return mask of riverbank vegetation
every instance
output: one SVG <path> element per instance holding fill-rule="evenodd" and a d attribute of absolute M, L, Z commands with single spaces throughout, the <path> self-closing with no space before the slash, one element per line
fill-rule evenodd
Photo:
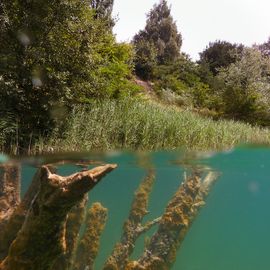
<path fill-rule="evenodd" d="M 113 27 L 116 21 L 112 17 L 113 0 L 85 1 L 62 0 L 37 2 L 33 1 L 27 2 L 2 0 L 0 4 L 0 147 L 1 151 L 15 154 L 74 150 L 74 151 L 118 149 L 174 149 L 180 147 L 195 149 L 218 149 L 231 147 L 236 144 L 250 142 L 269 143 L 270 113 L 269 109 L 270 93 L 270 41 L 250 47 L 218 40 L 210 43 L 200 55 L 199 61 L 195 62 L 187 55 L 181 51 L 182 37 L 171 15 L 171 10 L 166 1 L 162 0 L 154 6 L 148 14 L 145 28 L 137 33 L 130 44 L 117 42 L 113 34 Z"/>
<path fill-rule="evenodd" d="M 125 149 L 153 150 L 172 149 L 179 148 L 193 150 L 216 150 L 229 149 L 238 144 L 243 143 L 267 144 L 270 138 L 269 130 L 251 126 L 250 124 L 226 120 L 215 121 L 207 117 L 203 117 L 189 110 L 182 110 L 151 102 L 134 99 L 126 99 L 122 100 L 113 100 L 97 101 L 89 105 L 75 107 L 70 114 L 65 124 L 64 133 L 61 127 L 55 129 L 49 138 L 42 138 L 34 145 L 29 147 L 29 153 L 65 152 L 72 151 L 108 150 Z"/>

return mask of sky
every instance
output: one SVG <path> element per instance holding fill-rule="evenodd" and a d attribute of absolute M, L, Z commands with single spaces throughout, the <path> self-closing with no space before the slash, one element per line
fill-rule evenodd
<path fill-rule="evenodd" d="M 200 52 L 204 50 L 210 42 L 217 40 L 225 40 L 234 43 L 240 43 L 249 46 L 267 41 L 270 34 L 270 17 L 269 13 L 270 7 L 270 0 L 169 0 L 167 1 L 171 8 L 171 14 L 176 22 L 178 30 L 182 35 L 183 43 L 181 50 L 190 55 L 193 60 L 197 60 Z M 114 32 L 118 41 L 130 42 L 132 38 L 139 30 L 144 29 L 146 21 L 146 15 L 158 0 L 114 0 L 114 6 L 113 15 L 119 19 L 114 28 Z"/>

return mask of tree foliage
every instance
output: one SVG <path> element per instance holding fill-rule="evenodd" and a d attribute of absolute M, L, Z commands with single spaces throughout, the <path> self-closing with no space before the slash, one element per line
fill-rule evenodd
<path fill-rule="evenodd" d="M 135 65 L 136 73 L 139 77 L 143 79 L 148 80 L 153 77 L 153 73 L 154 69 L 157 65 L 157 52 L 154 43 L 150 41 L 144 40 L 140 40 L 136 41 L 135 48 L 135 55 L 136 53 L 135 61 Z"/>
<path fill-rule="evenodd" d="M 242 45 L 233 44 L 229 42 L 225 41 L 221 41 L 219 40 L 214 42 L 210 42 L 209 45 L 204 51 L 200 53 L 200 59 L 199 63 L 207 67 L 213 75 L 217 75 L 219 67 L 220 68 L 225 68 L 236 61 L 238 53 L 243 49 Z"/>
<path fill-rule="evenodd" d="M 123 44 L 117 44 L 108 24 L 108 18 L 110 18 L 113 1 L 76 1 L 72 0 L 36 1 L 24 1 L 18 0 L 14 1 L 2 0 L 0 7 L 0 80 L 1 96 L 0 105 L 1 111 L 9 111 L 15 115 L 20 126 L 18 130 L 23 134 L 46 134 L 53 126 L 54 120 L 65 116 L 66 109 L 79 102 L 84 102 L 94 97 L 101 97 L 119 95 L 122 85 L 126 91 L 128 82 L 127 78 L 132 70 L 131 65 L 132 51 L 129 45 Z"/>
<path fill-rule="evenodd" d="M 270 113 L 269 109 L 270 95 L 270 59 L 264 57 L 260 51 L 254 48 L 246 48 L 243 50 L 240 59 L 226 68 L 221 69 L 218 78 L 223 82 L 224 86 L 222 90 L 224 105 L 224 112 L 236 118 L 259 124 L 266 125 L 270 125 Z"/>
<path fill-rule="evenodd" d="M 106 21 L 107 21 L 108 26 L 112 27 L 113 25 L 114 27 L 114 21 L 112 18 L 112 12 L 113 8 L 114 0 L 90 0 L 90 4 L 91 8 L 95 11 L 95 13 L 94 17 L 97 19 L 102 19 Z"/>
<path fill-rule="evenodd" d="M 182 43 L 182 38 L 180 33 L 178 32 L 176 24 L 173 19 L 171 15 L 171 11 L 168 5 L 166 0 L 162 0 L 159 4 L 155 4 L 151 11 L 148 13 L 147 18 L 145 29 L 140 31 L 139 33 L 134 36 L 133 42 L 135 47 L 136 53 L 136 70 L 140 76 L 142 73 L 151 74 L 152 68 L 156 65 L 154 64 L 161 65 L 168 63 L 171 63 L 179 58 L 180 54 L 180 50 Z"/>
<path fill-rule="evenodd" d="M 262 53 L 264 56 L 270 57 L 270 36 L 267 41 L 262 44 L 259 45 L 258 48 Z"/>
<path fill-rule="evenodd" d="M 209 102 L 209 94 L 210 90 L 208 85 L 201 80 L 198 65 L 191 60 L 187 54 L 181 53 L 177 61 L 168 65 L 160 65 L 155 68 L 153 74 L 155 81 L 155 87 L 157 92 L 163 93 L 163 95 L 168 96 L 168 95 L 175 98 L 178 105 L 186 106 L 201 107 L 207 106 Z M 173 96 L 170 94 L 174 93 Z"/>

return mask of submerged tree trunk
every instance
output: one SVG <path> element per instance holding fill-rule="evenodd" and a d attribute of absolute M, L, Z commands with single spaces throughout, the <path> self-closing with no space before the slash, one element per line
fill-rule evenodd
<path fill-rule="evenodd" d="M 28 190 L 23 199 L 20 202 L 20 166 L 16 164 L 5 164 L 0 167 L 0 270 L 94 270 L 94 261 L 98 254 L 100 238 L 108 217 L 108 210 L 99 203 L 94 203 L 87 211 L 88 192 L 108 173 L 116 168 L 115 163 L 97 167 L 91 170 L 86 170 L 64 177 L 56 174 L 56 168 L 51 165 L 45 165 L 38 169 Z M 123 233 L 121 238 L 106 261 L 103 270 L 167 270 L 171 268 L 176 258 L 177 251 L 198 213 L 218 176 L 216 172 L 210 172 L 203 178 L 196 168 L 192 168 L 192 173 L 183 181 L 174 195 L 168 203 L 163 215 L 147 222 L 143 222 L 144 217 L 148 214 L 148 202 L 155 180 L 154 170 L 150 170 L 135 192 L 129 215 L 123 227 Z M 136 261 L 131 261 L 130 258 L 136 244 L 137 239 L 157 223 L 157 230 L 145 246 L 142 256 Z M 81 228 L 85 228 L 81 240 L 79 236 Z"/>
<path fill-rule="evenodd" d="M 72 269 L 75 270 L 94 270 L 94 262 L 98 254 L 99 249 L 99 245 L 101 234 L 105 226 L 108 214 L 108 210 L 99 203 L 94 203 L 88 211 L 86 222 L 85 221 L 86 228 L 82 238 L 78 246 L 76 254 L 76 259 Z"/>
<path fill-rule="evenodd" d="M 123 228 L 123 233 L 120 242 L 116 243 L 116 244 L 111 254 L 107 260 L 103 269 L 104 270 L 110 270 L 117 269 L 122 270 L 126 269 L 130 256 L 135 248 L 135 244 L 137 240 L 140 236 L 142 234 L 160 221 L 160 218 L 147 222 L 144 224 L 142 223 L 143 219 L 148 213 L 148 206 L 149 196 L 152 190 L 155 179 L 155 175 L 153 171 L 154 170 L 150 170 L 147 176 L 143 180 L 136 191 L 134 197 L 128 219 L 125 222 Z"/>
<path fill-rule="evenodd" d="M 79 237 L 80 230 L 85 218 L 86 211 L 86 207 L 88 200 L 88 194 L 85 194 L 84 198 L 76 205 L 72 208 L 67 217 L 67 220 L 65 226 L 65 232 L 66 248 L 65 252 L 60 255 L 55 262 L 52 267 L 51 270 L 59 270 L 59 269 L 63 270 L 72 269 L 72 268 L 74 261 L 75 252 L 77 245 Z"/>
<path fill-rule="evenodd" d="M 201 207 L 205 204 L 205 200 L 208 195 L 213 184 L 216 180 L 218 176 L 217 173 L 209 172 L 205 178 L 203 179 L 196 173 L 190 176 L 184 181 L 168 204 L 162 217 L 161 218 L 159 226 L 155 234 L 151 237 L 150 241 L 143 254 L 138 261 L 129 262 L 127 269 L 140 270 L 166 270 L 170 269 L 175 261 L 177 251 L 183 241 L 185 236 L 190 228 Z"/>
<path fill-rule="evenodd" d="M 20 166 L 17 164 L 6 164 L 0 166 L 0 218 L 1 222 L 0 225 L 7 221 L 10 216 L 15 208 L 19 204 L 20 200 Z"/>
<path fill-rule="evenodd" d="M 51 172 L 49 166 L 42 166 L 38 173 L 39 188 L 31 202 L 28 210 L 22 225 L 10 246 L 6 257 L 0 265 L 0 270 L 45 270 L 50 269 L 52 265 L 58 256 L 66 252 L 67 248 L 66 235 L 66 223 L 68 214 L 73 207 L 82 201 L 86 193 L 90 190 L 109 172 L 117 167 L 113 164 L 110 164 L 98 167 L 91 170 L 76 173 L 67 177 L 60 176 Z M 9 182 L 2 176 L 1 185 L 7 187 Z M 7 191 L 4 199 L 8 202 L 13 201 L 9 199 L 8 192 Z M 5 215 L 0 221 L 2 223 L 7 224 Z M 19 208 L 25 209 L 20 204 Z M 17 204 L 10 203 L 12 206 Z"/>
<path fill-rule="evenodd" d="M 11 217 L 14 213 L 14 211 L 20 203 L 20 166 L 17 164 L 6 164 L 0 166 L 0 261 L 6 256 L 10 241 L 7 240 L 12 237 L 16 234 L 18 230 L 12 228 L 9 230 L 7 230 L 8 224 Z"/>
<path fill-rule="evenodd" d="M 0 218 L 0 226 L 2 226 L 0 233 L 0 261 L 4 259 L 7 255 L 9 247 L 14 239 L 15 239 L 18 232 L 22 226 L 32 201 L 39 188 L 40 180 L 40 169 L 38 169 L 34 177 L 28 190 L 19 204 L 17 204 L 12 207 L 6 220 Z M 20 175 L 9 174 L 7 170 L 8 177 L 14 179 L 13 183 L 18 189 L 20 186 Z M 5 182 L 3 178 L 0 178 L 0 181 Z M 4 170 L 7 169 L 5 164 Z M 18 166 L 17 164 L 12 166 Z M 18 201 L 20 200 L 18 197 Z"/>

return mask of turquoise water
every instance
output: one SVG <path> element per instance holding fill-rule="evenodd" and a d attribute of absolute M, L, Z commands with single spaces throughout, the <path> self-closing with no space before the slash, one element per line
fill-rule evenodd
<path fill-rule="evenodd" d="M 195 166 L 199 167 L 203 170 L 213 170 L 220 173 L 218 180 L 211 190 L 205 205 L 201 210 L 193 223 L 177 253 L 176 261 L 172 270 L 240 270 L 269 269 L 270 230 L 270 149 L 261 147 L 241 147 L 228 152 L 201 154 L 189 154 L 181 152 L 140 153 L 113 153 L 96 156 L 89 155 L 89 158 L 107 163 L 118 163 L 118 168 L 103 179 L 89 194 L 89 204 L 98 201 L 109 210 L 108 222 L 102 235 L 100 249 L 95 265 L 95 269 L 101 269 L 105 260 L 110 254 L 115 243 L 120 241 L 123 223 L 127 219 L 134 193 L 150 166 L 155 168 L 156 178 L 149 202 L 149 213 L 146 217 L 145 221 L 154 219 L 162 214 L 167 204 L 174 194 L 182 181 L 184 171 Z M 36 168 L 28 162 L 24 162 L 22 174 L 22 193 L 26 192 Z M 142 235 L 138 240 L 132 258 L 139 258 L 143 250 L 146 235 Z M 75 171 L 77 167 L 65 165 L 59 169 L 59 174 L 67 175 Z M 155 226 L 148 233 L 148 238 L 156 230 Z"/>

